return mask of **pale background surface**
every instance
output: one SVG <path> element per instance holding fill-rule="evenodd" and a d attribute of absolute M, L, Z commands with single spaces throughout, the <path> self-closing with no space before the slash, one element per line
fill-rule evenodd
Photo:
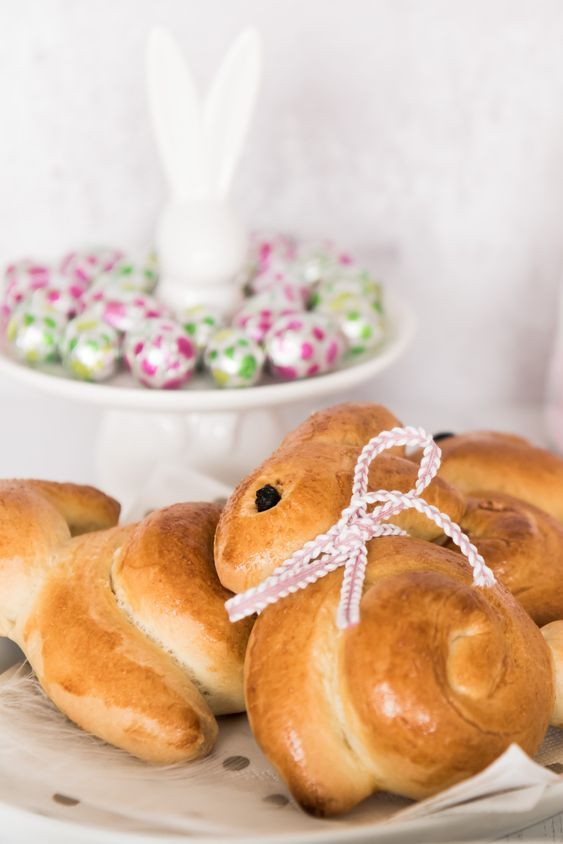
<path fill-rule="evenodd" d="M 412 352 L 374 385 L 370 395 L 394 404 L 431 394 L 453 403 L 541 400 L 554 323 L 555 293 L 561 272 L 563 234 L 563 5 L 557 0 L 225 0 L 6 0 L 0 4 L 0 99 L 4 127 L 0 137 L 0 261 L 30 253 L 53 255 L 81 242 L 106 241 L 133 247 L 149 241 L 164 189 L 148 124 L 143 75 L 144 43 L 152 24 L 170 25 L 190 57 L 196 75 L 205 85 L 231 39 L 249 22 L 261 29 L 266 47 L 266 66 L 258 113 L 233 193 L 249 224 L 290 229 L 309 235 L 332 234 L 370 263 L 386 281 L 412 299 L 423 326 Z"/>
<path fill-rule="evenodd" d="M 50 256 L 84 242 L 107 241 L 133 248 L 148 242 L 164 193 L 148 123 L 143 78 L 144 41 L 151 26 L 161 22 L 174 29 L 202 83 L 208 81 L 224 49 L 244 24 L 255 23 L 263 33 L 268 55 L 258 113 L 235 189 L 236 202 L 250 225 L 292 229 L 310 236 L 331 234 L 353 250 L 413 302 L 422 325 L 416 344 L 402 361 L 365 391 L 365 396 L 389 403 L 404 420 L 434 430 L 489 426 L 515 430 L 540 442 L 546 441 L 540 405 L 555 319 L 556 292 L 563 259 L 563 3 L 553 0 L 282 0 L 0 0 L 0 263 L 27 253 Z M 92 482 L 95 476 L 95 443 L 101 419 L 97 410 L 34 395 L 13 385 L 0 383 L 0 474 Z M 509 840 L 561 840 L 561 817 Z"/>

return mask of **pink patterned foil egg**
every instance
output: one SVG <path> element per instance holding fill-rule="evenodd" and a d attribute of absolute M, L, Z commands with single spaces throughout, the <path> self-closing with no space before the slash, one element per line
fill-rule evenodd
<path fill-rule="evenodd" d="M 335 369 L 345 353 L 347 346 L 346 339 L 340 330 L 327 318 L 320 314 L 304 313 L 278 319 L 273 326 L 266 339 L 265 346 L 270 371 L 275 377 L 286 380 L 291 380 L 315 376 Z"/>
<path fill-rule="evenodd" d="M 104 272 L 112 270 L 124 257 L 124 253 L 117 249 L 104 247 L 73 251 L 64 256 L 59 266 L 60 271 L 74 280 L 87 285 Z"/>
<path fill-rule="evenodd" d="M 269 271 L 284 270 L 288 263 L 294 260 L 297 252 L 297 245 L 295 240 L 289 236 L 280 233 L 252 232 L 250 236 L 250 243 L 246 262 L 237 279 L 241 285 L 251 285 L 252 281 L 258 276 Z"/>
<path fill-rule="evenodd" d="M 63 314 L 69 319 L 73 318 L 84 310 L 84 296 L 85 288 L 82 284 L 78 283 L 59 273 L 53 273 L 47 285 L 35 291 L 31 294 L 30 300 L 32 307 L 43 308 L 51 308 Z"/>
<path fill-rule="evenodd" d="M 264 294 L 288 303 L 301 310 L 306 307 L 311 294 L 311 288 L 298 274 L 290 272 L 285 267 L 284 269 L 268 270 L 255 277 L 248 285 L 251 297 Z"/>
<path fill-rule="evenodd" d="M 284 308 L 280 310 L 265 308 L 257 311 L 248 311 L 244 309 L 238 312 L 233 319 L 233 325 L 244 332 L 251 339 L 258 343 L 263 343 L 275 322 L 283 316 L 297 315 L 301 312 L 288 308 Z"/>
<path fill-rule="evenodd" d="M 250 239 L 250 261 L 255 268 L 257 274 L 262 273 L 278 265 L 284 265 L 295 258 L 297 250 L 296 242 L 291 236 L 281 233 L 253 232 Z"/>
<path fill-rule="evenodd" d="M 94 314 L 100 319 L 122 333 L 132 331 L 149 320 L 167 318 L 167 310 L 164 305 L 151 296 L 134 291 L 123 290 L 119 292 L 112 290 L 109 297 L 105 297 L 104 290 L 99 290 L 93 296 L 87 295 L 88 312 Z"/>
<path fill-rule="evenodd" d="M 233 317 L 233 326 L 242 330 L 250 337 L 257 342 L 263 342 L 275 321 L 282 316 L 286 316 L 304 311 L 304 305 L 303 301 L 294 288 L 285 287 L 264 291 L 245 300 L 240 308 Z"/>
<path fill-rule="evenodd" d="M 188 338 L 180 325 L 170 320 L 154 319 L 126 336 L 124 347 L 125 358 L 133 376 L 144 386 L 155 389 L 178 389 L 191 378 L 197 361 L 197 349 L 194 343 Z"/>
<path fill-rule="evenodd" d="M 0 303 L 1 312 L 4 318 L 8 317 L 16 306 L 28 299 L 34 291 L 46 287 L 50 282 L 52 271 L 47 265 L 27 259 L 23 259 L 8 266 L 5 271 L 2 287 Z"/>

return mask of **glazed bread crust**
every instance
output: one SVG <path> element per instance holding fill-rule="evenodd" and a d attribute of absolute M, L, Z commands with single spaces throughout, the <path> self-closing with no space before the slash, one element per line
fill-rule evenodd
<path fill-rule="evenodd" d="M 73 536 L 96 530 L 100 530 L 112 527 L 118 523 L 121 508 L 118 502 L 91 486 L 81 485 L 70 483 L 60 483 L 37 480 L 30 480 L 25 482 L 43 496 L 61 513 L 68 525 L 70 531 Z"/>
<path fill-rule="evenodd" d="M 485 431 L 464 434 L 446 438 L 439 443 L 443 456 L 439 476 L 467 495 L 479 490 L 503 493 L 523 500 L 541 509 L 563 523 L 563 459 L 547 450 L 535 447 L 526 440 L 512 435 Z"/>
<path fill-rule="evenodd" d="M 348 404 L 315 414 L 286 438 L 271 457 L 239 484 L 221 515 L 215 540 L 215 559 L 219 578 L 224 586 L 234 592 L 240 592 L 258 584 L 289 556 L 318 534 L 325 531 L 335 523 L 351 499 L 354 469 L 362 447 L 382 430 L 400 425 L 398 420 L 378 405 Z M 406 493 L 415 485 L 418 469 L 413 462 L 389 450 L 372 463 L 369 473 L 370 489 L 395 489 Z M 425 491 L 426 500 L 457 520 L 464 512 L 464 500 L 461 494 L 442 480 L 436 478 Z M 434 540 L 441 536 L 440 528 L 415 511 L 407 511 L 393 518 L 393 522 L 418 538 Z M 259 512 L 256 503 L 257 491 L 267 486 L 273 487 L 280 495 L 280 501 L 270 509 Z"/>
<path fill-rule="evenodd" d="M 0 630 L 21 646 L 47 694 L 67 716 L 91 733 L 147 761 L 169 763 L 193 759 L 210 751 L 218 731 L 213 712 L 241 711 L 244 707 L 242 684 L 243 658 L 251 622 L 236 627 L 229 624 L 223 602 L 229 597 L 216 578 L 213 563 L 213 537 L 220 509 L 210 504 L 183 504 L 157 511 L 138 524 L 95 531 L 73 538 L 63 513 L 67 513 L 78 530 L 93 521 L 86 515 L 76 518 L 93 493 L 77 487 L 77 502 L 72 502 L 72 490 L 41 482 L 0 482 Z M 109 498 L 106 511 L 100 506 L 100 520 L 105 527 L 112 504 Z"/>
<path fill-rule="evenodd" d="M 542 626 L 563 617 L 563 525 L 554 518 L 538 508 L 514 497 L 496 492 L 476 492 L 467 499 L 466 511 L 460 521 L 463 530 L 467 533 L 497 577 L 512 593 L 537 624 Z"/>
<path fill-rule="evenodd" d="M 232 595 L 219 583 L 213 563 L 213 542 L 220 511 L 219 505 L 205 503 L 177 505 L 156 511 L 140 523 L 127 543 L 115 554 L 112 572 L 112 585 L 121 606 L 133 622 L 161 647 L 173 655 L 190 676 L 215 715 L 244 711 L 243 680 L 243 666 L 247 640 L 253 622 L 246 620 L 240 628 L 230 623 L 223 604 Z"/>
<path fill-rule="evenodd" d="M 325 817 L 345 812 L 374 791 L 384 789 L 415 798 L 426 797 L 481 770 L 514 741 L 533 754 L 543 739 L 554 701 L 550 655 L 538 629 L 503 586 L 475 589 L 469 567 L 459 555 L 428 543 L 391 536 L 370 542 L 368 566 L 359 626 L 341 632 L 334 625 L 342 574 L 339 570 L 266 609 L 258 619 L 251 636 L 245 668 L 247 706 L 252 728 L 260 745 L 287 783 L 295 798 L 308 811 Z"/>
<path fill-rule="evenodd" d="M 294 430 L 285 437 L 277 450 L 282 450 L 299 444 L 303 445 L 310 442 L 353 446 L 361 448 L 373 437 L 382 431 L 402 425 L 396 416 L 383 406 L 368 402 L 338 404 L 314 413 Z M 404 449 L 398 447 L 387 450 L 387 454 L 403 455 Z"/>
<path fill-rule="evenodd" d="M 41 588 L 15 638 L 25 652 L 47 695 L 68 717 L 85 730 L 147 761 L 171 763 L 199 756 L 209 751 L 216 736 L 215 719 L 189 677 L 168 653 L 149 640 L 122 612 L 111 589 L 111 571 L 114 557 L 134 534 L 135 528 L 125 527 L 89 535 L 71 543 Z"/>

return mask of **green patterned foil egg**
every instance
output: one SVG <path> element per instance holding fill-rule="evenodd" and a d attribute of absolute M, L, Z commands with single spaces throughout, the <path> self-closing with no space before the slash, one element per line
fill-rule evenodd
<path fill-rule="evenodd" d="M 319 305 L 316 310 L 330 318 L 337 324 L 348 340 L 348 355 L 357 356 L 372 350 L 380 345 L 384 337 L 384 319 L 379 302 L 374 302 L 350 292 L 342 291 L 333 294 L 332 298 L 328 298 Z"/>
<path fill-rule="evenodd" d="M 15 356 L 30 365 L 37 365 L 55 363 L 59 358 L 59 347 L 67 322 L 66 316 L 53 308 L 43 307 L 34 307 L 29 303 L 23 303 L 13 312 L 6 329 L 6 338 Z"/>
<path fill-rule="evenodd" d="M 203 305 L 197 305 L 192 307 L 186 308 L 179 312 L 176 318 L 191 341 L 195 344 L 197 349 L 200 354 L 205 350 L 211 337 L 224 326 L 224 319 L 219 310 L 209 306 Z"/>
<path fill-rule="evenodd" d="M 212 335 L 207 346 L 204 357 L 205 366 L 210 372 L 217 386 L 224 388 L 239 388 L 252 386 L 258 382 L 262 374 L 265 361 L 265 355 L 260 345 L 253 340 L 240 330 L 229 328 L 225 328 Z"/>
<path fill-rule="evenodd" d="M 137 264 L 123 261 L 110 270 L 101 274 L 90 287 L 86 296 L 87 301 L 95 300 L 103 296 L 109 298 L 116 293 L 127 292 L 152 293 L 158 280 L 157 266 L 148 258 L 146 262 Z"/>
<path fill-rule="evenodd" d="M 327 305 L 334 309 L 333 300 L 340 297 L 343 302 L 346 294 L 355 297 L 359 297 L 383 316 L 383 302 L 382 285 L 366 270 L 350 269 L 335 274 L 327 280 L 321 282 L 312 293 L 310 301 L 310 307 L 321 310 Z"/>
<path fill-rule="evenodd" d="M 117 370 L 121 356 L 120 339 L 117 331 L 113 328 L 95 317 L 86 314 L 69 322 L 61 343 L 61 352 L 64 366 L 67 371 L 78 379 L 97 382 L 106 380 L 112 376 Z"/>

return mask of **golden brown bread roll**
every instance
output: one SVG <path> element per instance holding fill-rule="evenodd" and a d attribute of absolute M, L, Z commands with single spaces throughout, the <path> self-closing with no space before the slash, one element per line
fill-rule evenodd
<path fill-rule="evenodd" d="M 76 487 L 14 481 L 0 483 L 0 631 L 23 648 L 46 693 L 63 712 L 85 730 L 147 761 L 169 763 L 191 759 L 210 751 L 218 729 L 213 714 L 243 710 L 242 660 L 251 625 L 230 626 L 223 603 L 230 595 L 218 584 L 213 565 L 213 538 L 220 508 L 211 504 L 180 504 L 153 513 L 138 524 L 87 533 L 72 539 L 65 514 L 70 513 L 77 530 L 86 523 L 93 528 L 98 517 L 105 528 L 108 514 L 102 506 L 99 515 L 76 517 L 82 501 L 91 500 L 92 491 Z"/>
<path fill-rule="evenodd" d="M 554 726 L 563 727 L 563 620 L 558 620 L 543 627 L 541 631 L 548 646 L 551 654 L 555 687 L 555 696 L 551 722 Z"/>
<path fill-rule="evenodd" d="M 470 494 L 478 490 L 504 493 L 532 504 L 563 522 L 563 459 L 547 450 L 535 447 L 526 440 L 513 435 L 484 431 L 445 437 L 439 441 L 442 455 L 441 477 L 464 493 Z"/>
<path fill-rule="evenodd" d="M 251 634 L 245 667 L 247 708 L 254 735 L 301 805 L 315 815 L 328 816 L 345 812 L 374 791 L 387 790 L 414 798 L 426 797 L 481 770 L 514 742 L 533 754 L 543 739 L 554 702 L 550 655 L 537 627 L 504 587 L 475 588 L 469 566 L 459 555 L 426 542 L 388 536 L 371 541 L 359 626 L 338 631 L 335 621 L 342 576 L 341 569 L 267 608 L 259 617 Z"/>
<path fill-rule="evenodd" d="M 460 521 L 461 527 L 478 549 L 495 575 L 513 594 L 537 624 L 541 626 L 558 619 L 563 619 L 563 525 L 554 518 L 538 508 L 519 499 L 496 492 L 476 492 L 468 498 L 466 509 Z"/>
<path fill-rule="evenodd" d="M 386 409 L 374 404 L 345 404 L 315 414 L 285 438 L 274 454 L 238 485 L 221 515 L 215 540 L 215 561 L 221 583 L 233 592 L 240 592 L 258 584 L 292 553 L 335 523 L 350 500 L 354 469 L 362 446 L 379 433 L 401 424 Z M 414 486 L 418 473 L 414 463 L 397 454 L 398 448 L 378 456 L 369 468 L 370 489 L 396 489 L 405 493 Z M 460 493 L 440 479 L 435 479 L 425 491 L 425 498 L 456 521 L 464 512 L 464 500 Z M 416 537 L 432 540 L 441 536 L 439 528 L 419 514 L 409 510 L 394 518 L 393 522 Z"/>

